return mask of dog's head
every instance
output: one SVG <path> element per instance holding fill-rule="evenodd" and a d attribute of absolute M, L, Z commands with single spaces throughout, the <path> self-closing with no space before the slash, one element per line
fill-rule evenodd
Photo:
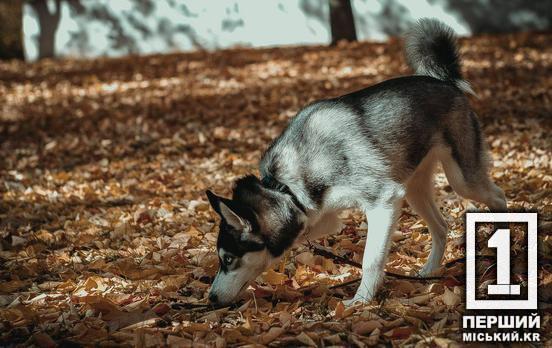
<path fill-rule="evenodd" d="M 223 305 L 228 304 L 236 300 L 249 283 L 280 257 L 286 249 L 290 247 L 304 226 L 303 219 L 296 206 L 288 195 L 265 188 L 256 176 L 247 176 L 238 180 L 234 187 L 232 199 L 220 197 L 210 191 L 206 192 L 210 203 L 221 219 L 217 244 L 217 251 L 219 258 L 220 266 L 212 285 L 209 297 L 210 301 L 216 304 Z"/>

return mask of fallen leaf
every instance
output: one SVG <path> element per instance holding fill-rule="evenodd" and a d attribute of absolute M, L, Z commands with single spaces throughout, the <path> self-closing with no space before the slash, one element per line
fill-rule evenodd
<path fill-rule="evenodd" d="M 263 273 L 263 278 L 268 284 L 273 285 L 281 285 L 283 284 L 289 279 L 285 274 L 279 273 L 271 269 L 270 269 Z"/>
<path fill-rule="evenodd" d="M 283 328 L 279 327 L 271 327 L 268 331 L 260 336 L 259 341 L 262 344 L 266 344 L 270 343 L 283 334 L 285 330 Z"/>
<path fill-rule="evenodd" d="M 297 341 L 298 341 L 305 345 L 306 346 L 316 347 L 318 346 L 308 335 L 303 332 L 300 333 L 300 334 L 296 336 Z"/>
<path fill-rule="evenodd" d="M 441 296 L 443 303 L 447 305 L 447 306 L 454 307 L 461 303 L 461 296 L 457 294 L 447 288 L 446 287 L 444 292 Z"/>
<path fill-rule="evenodd" d="M 357 333 L 357 334 L 365 336 L 373 331 L 378 328 L 380 328 L 383 326 L 379 321 L 375 320 L 369 320 L 371 321 L 366 321 L 355 323 L 353 324 L 352 328 L 353 332 Z"/>

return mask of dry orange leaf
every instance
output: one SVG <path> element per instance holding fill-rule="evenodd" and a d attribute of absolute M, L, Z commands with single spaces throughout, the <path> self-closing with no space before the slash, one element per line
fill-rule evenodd
<path fill-rule="evenodd" d="M 443 303 L 450 307 L 454 307 L 460 304 L 461 303 L 461 299 L 460 295 L 456 294 L 455 292 L 451 291 L 447 288 L 446 287 L 444 292 L 441 296 Z"/>
<path fill-rule="evenodd" d="M 273 285 L 281 285 L 283 284 L 289 279 L 287 275 L 277 272 L 271 269 L 270 269 L 263 273 L 263 278 L 268 284 Z"/>
<path fill-rule="evenodd" d="M 369 321 L 364 321 L 356 323 L 353 324 L 352 328 L 353 332 L 354 332 L 360 335 L 366 335 L 370 333 L 376 329 L 380 328 L 383 326 L 381 322 L 377 320 L 371 320 Z"/>

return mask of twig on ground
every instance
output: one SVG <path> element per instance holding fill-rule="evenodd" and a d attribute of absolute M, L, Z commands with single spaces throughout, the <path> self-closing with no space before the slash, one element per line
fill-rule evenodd
<path fill-rule="evenodd" d="M 171 304 L 171 308 L 176 309 L 207 309 L 213 307 L 213 306 L 209 304 L 191 303 L 184 303 L 176 302 Z"/>
<path fill-rule="evenodd" d="M 361 264 L 355 261 L 346 258 L 335 254 L 325 249 L 320 245 L 316 243 L 309 243 L 309 246 L 314 255 L 317 255 L 325 257 L 331 259 L 336 262 L 342 264 L 347 264 L 358 268 L 362 268 Z"/>
<path fill-rule="evenodd" d="M 325 249 L 318 244 L 314 243 L 309 243 L 309 246 L 313 253 L 313 254 L 329 258 L 340 264 L 347 264 L 358 268 L 362 268 L 362 265 L 359 263 L 341 256 L 335 254 Z M 408 279 L 420 281 L 425 281 L 443 279 L 443 277 L 441 276 L 422 277 L 405 275 L 395 273 L 387 271 L 385 271 L 385 276 L 393 277 L 399 279 Z"/>
<path fill-rule="evenodd" d="M 329 289 L 335 289 L 343 287 L 347 287 L 348 286 L 356 283 L 360 281 L 362 279 L 360 278 L 356 278 L 358 279 L 354 279 L 350 281 L 349 281 L 339 284 L 334 285 L 329 287 Z"/>

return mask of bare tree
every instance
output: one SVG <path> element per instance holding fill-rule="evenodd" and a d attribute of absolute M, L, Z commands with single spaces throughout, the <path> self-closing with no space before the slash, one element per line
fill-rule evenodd
<path fill-rule="evenodd" d="M 22 23 L 22 0 L 12 0 L 10 1 L 4 1 L 0 2 L 0 59 L 24 59 L 23 46 Z"/>
<path fill-rule="evenodd" d="M 328 0 L 330 8 L 330 20 L 332 39 L 332 45 L 336 44 L 340 40 L 355 41 L 357 40 L 356 31 L 352 9 L 351 2 L 350 0 Z"/>
<path fill-rule="evenodd" d="M 39 39 L 39 59 L 55 57 L 55 35 L 59 24 L 61 13 L 61 0 L 55 0 L 55 7 L 53 13 L 51 13 L 48 7 L 47 0 L 30 0 L 29 3 L 35 11 L 39 21 L 40 30 Z"/>

